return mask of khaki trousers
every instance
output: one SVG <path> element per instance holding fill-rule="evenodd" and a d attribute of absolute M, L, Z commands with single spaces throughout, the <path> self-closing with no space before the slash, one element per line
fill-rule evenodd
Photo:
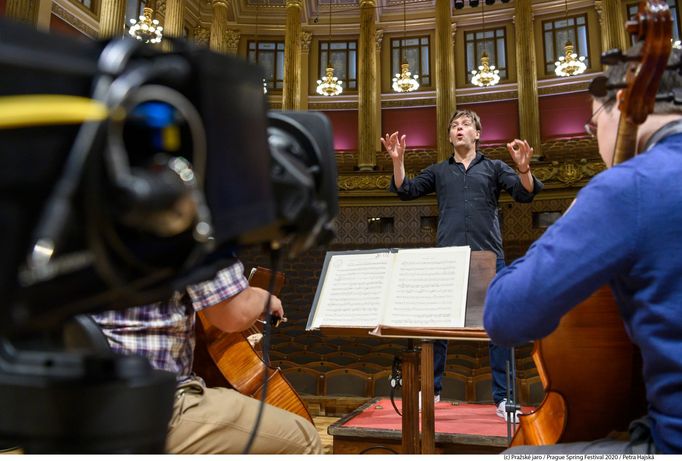
<path fill-rule="evenodd" d="M 167 440 L 167 453 L 206 454 L 213 453 L 238 454 L 243 452 L 254 426 L 261 401 L 243 395 L 234 390 L 225 388 L 207 388 L 197 381 L 193 381 L 178 388 Z M 315 427 L 304 418 L 284 410 L 269 405 L 265 405 L 257 434 L 250 452 L 256 454 L 321 454 L 321 442 Z"/>

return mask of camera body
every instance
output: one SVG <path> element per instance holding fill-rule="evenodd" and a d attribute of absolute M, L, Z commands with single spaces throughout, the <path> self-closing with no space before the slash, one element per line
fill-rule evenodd
<path fill-rule="evenodd" d="M 333 238 L 332 222 L 338 211 L 335 164 L 330 123 L 323 115 L 314 113 L 269 113 L 262 85 L 261 67 L 178 40 L 172 52 L 163 53 L 129 39 L 93 43 L 40 33 L 5 21 L 0 26 L 0 102 L 5 96 L 54 95 L 88 98 L 106 111 L 102 120 L 25 123 L 0 130 L 0 150 L 6 166 L 0 170 L 0 243 L 3 256 L 0 266 L 0 336 L 18 336 L 58 328 L 64 320 L 78 313 L 133 306 L 164 299 L 188 284 L 210 278 L 239 246 L 273 242 L 288 244 L 292 255 Z"/>

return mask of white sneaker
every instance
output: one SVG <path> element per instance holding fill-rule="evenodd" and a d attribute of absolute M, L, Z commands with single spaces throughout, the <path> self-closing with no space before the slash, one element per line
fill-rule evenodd
<path fill-rule="evenodd" d="M 419 391 L 418 396 L 418 411 L 422 412 L 422 395 L 421 391 Z M 440 402 L 440 396 L 441 395 L 438 394 L 434 395 L 434 404 Z"/>
<path fill-rule="evenodd" d="M 509 414 L 507 413 L 505 407 L 508 400 L 504 399 L 496 406 L 496 414 L 501 418 L 507 421 Z M 517 410 L 513 415 L 512 422 L 518 424 L 519 420 L 520 411 Z"/>

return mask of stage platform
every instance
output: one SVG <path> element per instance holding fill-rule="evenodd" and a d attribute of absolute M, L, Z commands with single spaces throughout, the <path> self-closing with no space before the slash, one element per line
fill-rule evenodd
<path fill-rule="evenodd" d="M 436 453 L 471 454 L 498 454 L 507 447 L 507 424 L 496 415 L 494 405 L 441 401 L 435 405 L 435 437 Z M 328 432 L 333 438 L 333 454 L 379 454 L 402 453 L 401 432 L 401 418 L 396 412 L 388 398 L 376 398 L 329 426 Z M 397 398 L 396 405 L 401 410 L 401 401 Z"/>

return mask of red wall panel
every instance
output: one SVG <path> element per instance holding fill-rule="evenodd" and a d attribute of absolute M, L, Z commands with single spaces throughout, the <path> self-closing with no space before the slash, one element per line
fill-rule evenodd
<path fill-rule="evenodd" d="M 481 139 L 483 143 L 495 143 L 508 142 L 518 137 L 519 133 L 518 100 L 496 102 L 458 105 L 458 109 L 468 109 L 477 113 L 480 117 L 482 126 Z"/>
<path fill-rule="evenodd" d="M 52 14 L 50 20 L 50 31 L 72 36 L 83 38 L 88 38 L 88 37 L 72 26 L 58 17 Z"/>
<path fill-rule="evenodd" d="M 323 112 L 330 120 L 333 129 L 334 149 L 338 151 L 353 151 L 358 149 L 358 113 L 354 110 L 346 111 L 329 111 Z"/>
<path fill-rule="evenodd" d="M 384 109 L 382 112 L 382 126 L 381 130 L 382 136 L 397 131 L 407 136 L 406 140 L 408 149 L 421 148 L 434 148 L 436 144 L 437 123 L 436 122 L 436 107 L 426 107 L 424 108 L 414 108 Z"/>
<path fill-rule="evenodd" d="M 540 123 L 542 140 L 585 134 L 584 129 L 584 125 L 591 115 L 591 96 L 586 92 L 547 96 L 539 98 Z"/>

